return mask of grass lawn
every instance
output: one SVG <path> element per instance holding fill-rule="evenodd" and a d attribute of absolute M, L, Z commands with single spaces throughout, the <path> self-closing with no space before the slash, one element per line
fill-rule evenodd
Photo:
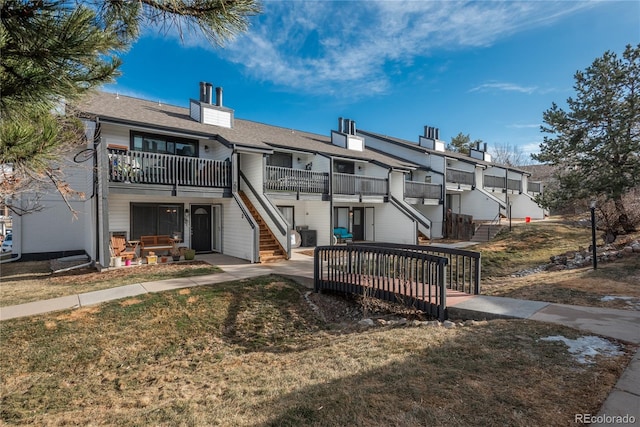
<path fill-rule="evenodd" d="M 548 336 L 560 335 L 573 339 L 584 335 L 570 328 L 533 322 L 497 320 L 449 329 L 441 327 L 378 327 L 365 330 L 321 321 L 304 298 L 305 288 L 272 275 L 262 278 L 139 296 L 88 308 L 2 322 L 0 337 L 2 345 L 0 418 L 8 425 L 101 425 L 344 426 L 467 426 L 471 425 L 548 426 L 570 426 L 576 413 L 596 413 L 630 358 L 632 348 L 620 345 L 620 355 L 596 357 L 591 364 L 579 364 L 562 343 L 540 340 Z M 313 293 L 313 298 L 331 298 Z"/>
<path fill-rule="evenodd" d="M 110 288 L 124 285 L 165 279 L 197 276 L 221 272 L 219 268 L 201 261 L 186 261 L 174 263 L 135 266 L 99 272 L 91 268 L 82 268 L 59 273 L 52 273 L 49 261 L 31 261 L 4 264 L 0 265 L 0 275 L 2 283 L 0 287 L 0 306 L 7 306 Z"/>

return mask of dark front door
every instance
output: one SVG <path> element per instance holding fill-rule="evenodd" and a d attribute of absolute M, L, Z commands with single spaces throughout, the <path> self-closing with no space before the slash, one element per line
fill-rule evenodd
<path fill-rule="evenodd" d="M 364 208 L 360 207 L 355 207 L 352 209 L 353 215 L 352 232 L 354 241 L 360 240 L 364 240 L 364 228 L 365 224 L 364 219 Z"/>
<path fill-rule="evenodd" d="M 212 207 L 209 205 L 191 205 L 191 248 L 196 250 L 196 252 L 207 252 L 212 250 Z"/>

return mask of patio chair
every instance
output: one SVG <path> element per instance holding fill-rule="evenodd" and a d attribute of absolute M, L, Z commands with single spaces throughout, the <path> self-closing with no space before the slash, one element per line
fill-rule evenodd
<path fill-rule="evenodd" d="M 127 259 L 133 259 L 137 257 L 137 255 L 134 247 L 128 244 L 123 236 L 111 236 L 111 246 L 116 257 L 121 257 Z"/>
<path fill-rule="evenodd" d="M 338 227 L 334 228 L 333 233 L 338 243 L 349 242 L 351 242 L 353 238 L 353 234 L 349 233 L 347 229 L 343 227 Z"/>

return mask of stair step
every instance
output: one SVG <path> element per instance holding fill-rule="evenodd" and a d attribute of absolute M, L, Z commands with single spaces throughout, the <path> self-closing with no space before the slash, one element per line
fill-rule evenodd
<path fill-rule="evenodd" d="M 492 239 L 501 231 L 503 227 L 499 225 L 492 225 L 490 226 L 486 224 L 482 224 L 478 229 L 470 241 L 479 242 L 486 242 Z M 491 226 L 490 230 L 487 229 Z"/>
<path fill-rule="evenodd" d="M 261 262 L 272 262 L 286 259 L 286 255 L 279 243 L 263 219 L 258 211 L 244 192 L 239 192 L 240 196 L 252 217 L 254 218 L 259 228 L 259 252 Z"/>

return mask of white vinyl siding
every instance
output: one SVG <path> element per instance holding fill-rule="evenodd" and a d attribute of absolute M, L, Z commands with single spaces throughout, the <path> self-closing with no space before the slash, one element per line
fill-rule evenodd
<path fill-rule="evenodd" d="M 200 111 L 201 109 L 199 103 L 196 102 L 192 100 L 190 102 L 190 117 L 196 121 L 201 123 L 201 118 Z"/>
<path fill-rule="evenodd" d="M 395 171 L 390 174 L 390 179 L 389 186 L 390 194 L 399 200 L 404 200 L 404 187 L 405 173 Z"/>
<path fill-rule="evenodd" d="M 521 194 L 515 194 L 508 196 L 512 206 L 512 218 L 525 219 L 523 218 L 529 217 L 533 219 L 544 219 L 545 211 L 539 206 L 535 202 L 530 195 L 525 193 Z"/>
<path fill-rule="evenodd" d="M 88 253 L 92 253 L 91 239 L 86 236 L 93 231 L 91 224 L 91 203 L 82 201 L 71 201 L 70 205 L 76 211 L 76 219 L 67 206 L 60 198 L 51 197 L 41 201 L 45 208 L 41 211 L 22 216 L 21 229 L 13 232 L 22 234 L 22 250 L 23 254 L 83 250 Z"/>
<path fill-rule="evenodd" d="M 101 124 L 101 133 L 102 143 L 104 147 L 108 147 L 110 145 L 123 146 L 130 147 L 130 135 L 129 128 L 118 126 L 106 124 Z"/>
<path fill-rule="evenodd" d="M 316 230 L 317 240 L 317 245 L 329 245 L 332 234 L 332 228 L 330 222 L 330 203 L 321 201 L 306 201 L 282 199 L 272 199 L 272 204 L 279 206 L 292 206 L 294 210 L 296 226 L 307 226 L 309 230 Z"/>
<path fill-rule="evenodd" d="M 202 123 L 228 128 L 232 128 L 232 114 L 227 111 L 218 110 L 213 108 L 202 108 L 201 112 L 202 116 Z"/>
<path fill-rule="evenodd" d="M 234 199 L 224 199 L 223 208 L 222 228 L 223 234 L 222 238 L 223 246 L 223 254 L 249 260 L 252 260 L 254 246 L 253 231 L 248 221 L 244 216 L 242 211 Z"/>
<path fill-rule="evenodd" d="M 384 204 L 375 206 L 375 237 L 376 241 L 406 244 L 416 244 L 416 226 L 414 221 L 409 218 L 391 204 L 386 203 Z"/>

